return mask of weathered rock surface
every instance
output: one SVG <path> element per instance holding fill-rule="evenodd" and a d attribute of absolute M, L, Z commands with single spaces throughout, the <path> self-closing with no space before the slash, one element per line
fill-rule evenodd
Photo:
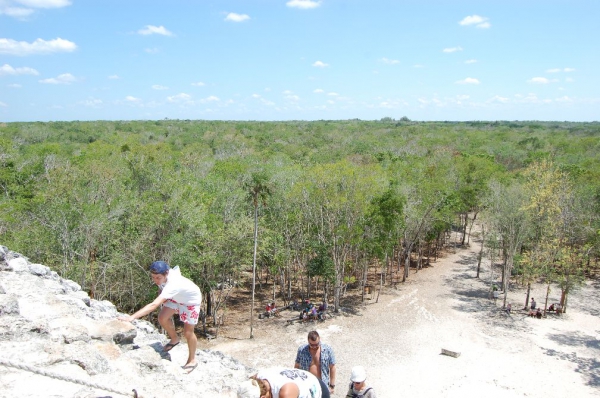
<path fill-rule="evenodd" d="M 0 398 L 17 397 L 76 397 L 80 398 L 134 396 L 134 389 L 141 397 L 234 397 L 237 386 L 253 370 L 219 352 L 197 350 L 196 355 L 200 366 L 188 375 L 181 368 L 187 358 L 188 348 L 183 342 L 165 354 L 160 351 L 168 339 L 147 322 L 139 320 L 132 324 L 117 320 L 118 311 L 111 302 L 91 299 L 76 282 L 64 279 L 44 265 L 32 263 L 25 257 L 0 245 Z"/>

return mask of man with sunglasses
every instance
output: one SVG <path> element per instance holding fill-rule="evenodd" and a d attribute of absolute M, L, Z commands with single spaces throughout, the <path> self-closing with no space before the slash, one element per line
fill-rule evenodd
<path fill-rule="evenodd" d="M 294 367 L 300 369 L 308 371 L 324 382 L 328 386 L 331 393 L 334 394 L 336 375 L 336 362 L 334 352 L 330 346 L 321 342 L 320 337 L 317 331 L 312 331 L 308 333 L 308 343 L 299 347 Z"/>

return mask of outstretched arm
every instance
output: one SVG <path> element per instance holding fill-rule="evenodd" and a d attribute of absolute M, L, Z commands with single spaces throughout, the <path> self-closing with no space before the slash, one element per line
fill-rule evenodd
<path fill-rule="evenodd" d="M 119 316 L 117 319 L 130 322 L 134 320 L 142 317 L 152 312 L 158 308 L 167 300 L 158 296 L 153 302 L 148 304 L 133 314 L 129 316 Z"/>

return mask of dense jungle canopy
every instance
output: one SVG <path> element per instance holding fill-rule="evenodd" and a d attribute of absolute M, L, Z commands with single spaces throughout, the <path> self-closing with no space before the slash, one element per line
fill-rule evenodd
<path fill-rule="evenodd" d="M 187 120 L 0 123 L 0 243 L 56 270 L 60 275 L 76 281 L 96 299 L 109 299 L 124 311 L 133 310 L 156 296 L 145 269 L 149 263 L 160 258 L 178 266 L 207 293 L 210 316 L 221 303 L 217 292 L 252 268 L 255 214 L 258 225 L 257 267 L 262 275 L 269 275 L 280 287 L 276 294 L 286 300 L 299 293 L 292 288 L 301 286 L 305 295 L 314 283 L 333 295 L 335 304 L 349 283 L 362 282 L 370 264 L 381 264 L 382 283 L 391 281 L 395 271 L 403 281 L 444 243 L 450 229 L 466 233 L 476 217 L 484 224 L 486 255 L 503 262 L 506 274 L 525 284 L 540 280 L 558 284 L 565 295 L 598 268 L 600 231 L 600 123 L 544 122 L 417 122 L 387 118 L 380 120 L 249 122 Z"/>

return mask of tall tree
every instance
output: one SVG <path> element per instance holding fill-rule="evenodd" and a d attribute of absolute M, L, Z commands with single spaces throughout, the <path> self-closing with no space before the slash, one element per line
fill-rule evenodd
<path fill-rule="evenodd" d="M 250 338 L 253 338 L 253 327 L 255 300 L 256 268 L 256 264 L 258 244 L 258 213 L 260 205 L 266 206 L 266 201 L 271 193 L 271 189 L 269 186 L 269 179 L 267 175 L 264 171 L 251 172 L 249 180 L 244 182 L 244 185 L 248 193 L 252 203 L 254 220 L 254 247 L 253 251 L 252 278 L 252 303 L 250 317 L 251 317 L 250 328 Z"/>

